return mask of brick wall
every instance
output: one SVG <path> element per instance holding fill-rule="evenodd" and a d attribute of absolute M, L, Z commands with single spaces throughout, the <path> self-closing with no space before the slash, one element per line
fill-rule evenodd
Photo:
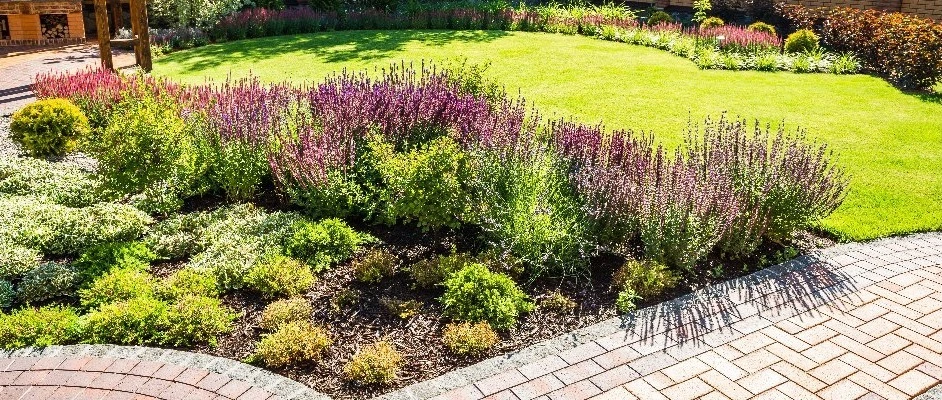
<path fill-rule="evenodd" d="M 1 41 L 0 45 L 36 44 L 69 43 L 79 43 L 85 40 L 85 36 L 83 16 L 81 12 L 74 12 L 67 15 L 69 27 L 69 40 L 57 39 L 49 40 L 42 38 L 39 14 L 11 14 L 7 15 L 10 29 L 10 41 Z"/>

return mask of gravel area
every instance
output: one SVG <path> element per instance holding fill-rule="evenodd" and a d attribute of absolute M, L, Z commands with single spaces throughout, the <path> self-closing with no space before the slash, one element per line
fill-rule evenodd
<path fill-rule="evenodd" d="M 11 117 L 7 116 L 0 116 L 0 157 L 5 158 L 25 157 L 26 155 L 20 148 L 10 137 L 10 125 Z M 58 159 L 48 159 L 48 161 L 61 163 L 64 165 L 73 165 L 89 172 L 96 172 L 98 164 L 96 160 L 81 152 L 75 152 Z"/>

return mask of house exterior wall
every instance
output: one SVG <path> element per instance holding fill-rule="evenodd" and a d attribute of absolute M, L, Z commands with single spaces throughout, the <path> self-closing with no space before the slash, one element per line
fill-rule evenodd
<path fill-rule="evenodd" d="M 37 2 L 24 1 L 20 2 L 6 2 L 0 3 L 0 13 L 7 16 L 10 29 L 10 40 L 0 40 L 0 46 L 37 45 L 83 43 L 85 39 L 85 32 L 81 4 L 67 1 L 61 2 Z M 69 38 L 47 39 L 41 35 L 40 14 L 66 14 L 69 27 Z"/>

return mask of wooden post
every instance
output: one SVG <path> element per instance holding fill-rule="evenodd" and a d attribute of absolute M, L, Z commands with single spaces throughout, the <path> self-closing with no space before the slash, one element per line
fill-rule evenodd
<path fill-rule="evenodd" d="M 120 0 L 109 0 L 110 13 L 112 22 L 112 32 L 117 33 L 123 26 L 123 13 Z"/>
<path fill-rule="evenodd" d="M 152 70 L 152 62 L 149 38 L 148 18 L 147 13 L 146 0 L 130 0 L 132 30 L 137 40 L 135 44 L 135 50 L 136 62 L 143 70 L 148 72 Z"/>
<path fill-rule="evenodd" d="M 94 0 L 94 4 L 96 19 L 96 26 L 97 26 L 100 55 L 103 67 L 114 71 L 111 47 L 111 35 L 109 27 L 107 4 L 105 0 Z"/>

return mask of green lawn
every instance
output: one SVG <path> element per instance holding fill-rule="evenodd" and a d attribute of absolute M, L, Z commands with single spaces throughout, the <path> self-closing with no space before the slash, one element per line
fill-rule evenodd
<path fill-rule="evenodd" d="M 942 229 L 942 97 L 905 94 L 876 77 L 756 72 L 701 71 L 689 61 L 663 51 L 582 37 L 532 33 L 416 31 L 350 31 L 259 39 L 208 46 L 159 58 L 155 63 L 154 73 L 191 83 L 254 75 L 265 81 L 315 82 L 336 71 L 382 67 L 398 61 L 451 60 L 464 56 L 473 62 L 492 62 L 488 73 L 535 104 L 545 115 L 574 116 L 586 122 L 603 122 L 609 127 L 652 131 L 668 144 L 678 143 L 688 122 L 724 112 L 760 122 L 806 128 L 811 136 L 832 146 L 840 162 L 852 175 L 852 190 L 843 206 L 823 223 L 823 228 L 851 241 L 904 233 Z"/>

